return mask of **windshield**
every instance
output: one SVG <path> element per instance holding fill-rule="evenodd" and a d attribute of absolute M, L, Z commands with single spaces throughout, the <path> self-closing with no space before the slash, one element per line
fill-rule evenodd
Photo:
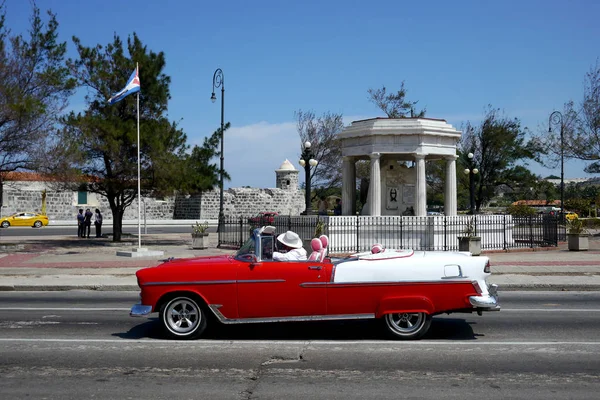
<path fill-rule="evenodd" d="M 236 258 L 240 258 L 248 254 L 255 254 L 255 241 L 254 236 L 251 236 L 243 245 L 238 251 L 236 254 Z"/>

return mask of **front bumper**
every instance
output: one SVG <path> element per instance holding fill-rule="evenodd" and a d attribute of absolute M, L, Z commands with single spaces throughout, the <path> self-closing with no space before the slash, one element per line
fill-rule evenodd
<path fill-rule="evenodd" d="M 473 307 L 477 308 L 478 311 L 499 311 L 501 308 L 498 301 L 498 296 L 497 292 L 498 286 L 495 284 L 493 284 L 488 287 L 488 294 L 479 296 L 470 296 L 469 299 L 470 302 Z"/>
<path fill-rule="evenodd" d="M 140 317 L 145 316 L 151 313 L 152 311 L 152 306 L 144 305 L 140 304 L 137 304 L 133 305 L 130 312 L 130 316 L 135 317 Z"/>

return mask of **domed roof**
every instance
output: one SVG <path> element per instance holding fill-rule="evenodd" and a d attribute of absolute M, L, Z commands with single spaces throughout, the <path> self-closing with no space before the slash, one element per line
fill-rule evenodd
<path fill-rule="evenodd" d="M 278 170 L 279 171 L 296 171 L 296 170 L 292 163 L 287 159 L 281 164 L 281 165 Z"/>

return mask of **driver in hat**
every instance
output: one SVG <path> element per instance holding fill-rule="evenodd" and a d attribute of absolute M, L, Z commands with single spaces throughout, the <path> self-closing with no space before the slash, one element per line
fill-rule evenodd
<path fill-rule="evenodd" d="M 277 236 L 279 251 L 273 252 L 273 260 L 279 261 L 298 260 L 307 260 L 307 253 L 303 246 L 302 240 L 300 238 L 294 231 L 288 231 Z"/>

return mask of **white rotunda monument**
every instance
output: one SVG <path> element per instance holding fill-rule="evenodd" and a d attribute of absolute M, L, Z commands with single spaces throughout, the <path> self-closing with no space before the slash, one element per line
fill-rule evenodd
<path fill-rule="evenodd" d="M 442 159 L 446 160 L 445 199 L 445 215 L 456 215 L 457 207 L 456 166 L 456 146 L 461 136 L 460 132 L 444 120 L 425 118 L 404 118 L 400 119 L 374 118 L 365 120 L 355 121 L 337 135 L 341 142 L 343 160 L 342 181 L 342 215 L 354 215 L 356 184 L 355 163 L 359 160 L 370 160 L 370 181 L 367 204 L 363 207 L 363 214 L 374 216 L 386 215 L 397 216 L 410 213 L 419 216 L 427 215 L 425 166 L 427 161 Z M 413 166 L 408 167 L 406 161 L 413 162 Z"/>

